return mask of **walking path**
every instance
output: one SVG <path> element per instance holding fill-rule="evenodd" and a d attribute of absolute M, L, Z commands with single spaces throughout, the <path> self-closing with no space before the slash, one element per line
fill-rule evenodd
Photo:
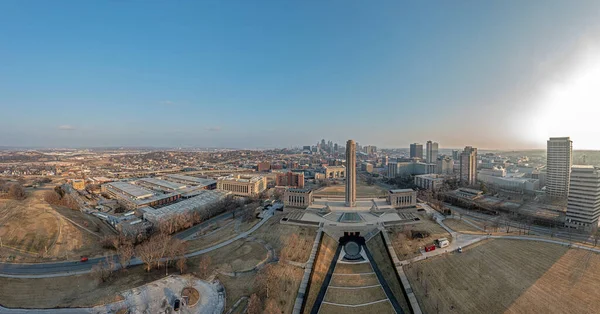
<path fill-rule="evenodd" d="M 105 258 L 97 258 L 91 259 L 87 263 L 83 263 L 76 261 L 67 262 L 30 264 L 22 263 L 0 263 L 0 277 L 17 278 L 25 278 L 29 279 L 59 277 L 86 274 L 90 272 L 93 266 Z M 270 219 L 274 214 L 274 209 L 270 208 L 264 215 L 263 219 L 247 231 L 241 233 L 230 239 L 207 248 L 185 254 L 185 257 L 193 257 L 208 253 L 228 245 L 236 241 L 246 237 L 258 229 Z M 133 258 L 130 263 L 130 266 L 142 265 L 143 263 L 139 258 Z M 184 238 L 190 235 L 185 235 Z"/>

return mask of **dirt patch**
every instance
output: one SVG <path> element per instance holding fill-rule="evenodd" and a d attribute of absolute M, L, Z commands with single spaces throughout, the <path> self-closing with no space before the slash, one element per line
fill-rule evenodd
<path fill-rule="evenodd" d="M 420 214 L 416 214 L 420 219 L 420 223 L 412 225 L 408 225 L 390 228 L 390 238 L 399 259 L 404 260 L 419 256 L 421 253 L 421 249 L 428 245 L 432 245 L 434 240 L 442 237 L 451 238 L 450 234 L 438 224 L 430 219 L 427 215 Z M 425 231 L 421 233 L 429 235 L 423 238 L 411 239 L 411 234 L 416 231 Z"/>
<path fill-rule="evenodd" d="M 181 294 L 182 298 L 187 298 L 187 306 L 191 307 L 195 305 L 198 301 L 200 296 L 198 290 L 192 287 L 188 287 L 184 288 Z"/>
<path fill-rule="evenodd" d="M 589 312 L 591 302 L 598 308 L 600 302 L 593 295 L 598 292 L 597 282 L 590 278 L 600 279 L 600 271 L 593 267 L 594 263 L 600 263 L 600 255 L 590 255 L 590 263 L 583 267 L 586 271 L 585 276 L 574 277 L 577 271 L 569 272 L 569 256 L 579 251 L 573 250 L 566 254 L 568 249 L 564 246 L 541 242 L 510 240 L 491 240 L 487 243 L 469 248 L 462 253 L 448 254 L 405 266 L 405 271 L 424 312 L 429 313 L 441 312 L 468 313 L 501 313 L 511 309 L 515 312 L 537 312 L 541 313 L 556 312 L 578 313 Z M 576 296 L 572 289 L 575 284 L 582 288 L 581 294 Z M 572 291 L 575 300 L 570 300 L 571 296 L 562 295 L 558 292 Z M 570 303 L 567 311 L 558 310 L 564 308 L 562 302 Z M 543 311 L 547 308 L 554 310 Z M 579 260 L 575 257 L 571 261 Z"/>

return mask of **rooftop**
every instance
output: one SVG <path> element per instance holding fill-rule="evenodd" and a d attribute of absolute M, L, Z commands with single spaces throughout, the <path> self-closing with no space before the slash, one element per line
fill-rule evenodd
<path fill-rule="evenodd" d="M 153 185 L 171 190 L 177 190 L 185 188 L 186 186 L 185 184 L 177 183 L 169 181 L 153 178 L 144 178 L 136 181 L 140 182 L 145 183 Z"/>
<path fill-rule="evenodd" d="M 164 177 L 179 180 L 193 182 L 190 184 L 197 185 L 205 186 L 213 184 L 217 183 L 216 182 L 216 181 L 212 179 L 200 178 L 185 175 L 177 174 L 169 174 Z"/>
<path fill-rule="evenodd" d="M 394 190 L 389 190 L 390 193 L 401 193 L 412 192 L 415 190 L 411 189 L 392 189 Z"/>
<path fill-rule="evenodd" d="M 223 181 L 227 181 L 246 182 L 256 182 L 260 181 L 263 177 L 262 176 L 254 175 L 228 175 L 230 176 L 222 177 L 218 178 L 218 180 Z"/>
<path fill-rule="evenodd" d="M 107 183 L 108 186 L 111 186 L 118 190 L 122 191 L 123 193 L 127 194 L 132 197 L 137 199 L 146 198 L 153 196 L 154 194 L 153 192 L 143 188 L 127 182 L 118 181 L 116 182 Z"/>
<path fill-rule="evenodd" d="M 168 205 L 160 208 L 145 207 L 141 208 L 144 212 L 144 217 L 150 220 L 157 220 L 172 215 L 184 213 L 192 210 L 196 210 L 220 200 L 230 193 L 230 192 L 218 190 L 202 190 L 197 196 Z"/>

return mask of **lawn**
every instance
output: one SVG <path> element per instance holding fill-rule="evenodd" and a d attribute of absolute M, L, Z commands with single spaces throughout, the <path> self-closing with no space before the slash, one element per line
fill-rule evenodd
<path fill-rule="evenodd" d="M 470 313 L 596 313 L 600 305 L 600 299 L 596 298 L 600 290 L 600 255 L 595 253 L 578 249 L 569 249 L 565 246 L 540 242 L 496 239 L 466 249 L 463 254 L 455 253 L 437 257 L 406 266 L 405 270 L 424 312 L 431 313 L 439 312 Z"/>

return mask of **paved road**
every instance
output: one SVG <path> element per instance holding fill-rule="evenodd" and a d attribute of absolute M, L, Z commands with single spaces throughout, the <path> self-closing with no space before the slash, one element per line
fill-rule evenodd
<path fill-rule="evenodd" d="M 73 275 L 84 274 L 90 272 L 92 267 L 104 259 L 104 257 L 98 257 L 96 258 L 91 258 L 86 262 L 73 261 L 65 262 L 43 263 L 0 263 L 0 277 L 25 278 L 43 278 L 69 276 Z M 186 254 L 186 258 L 200 255 L 221 248 L 247 236 L 262 226 L 267 220 L 273 216 L 274 208 L 272 208 L 264 218 L 251 229 L 228 240 L 207 248 Z M 175 235 L 176 238 L 184 239 L 196 233 L 200 228 L 204 227 L 208 224 L 214 223 L 231 217 L 233 213 L 226 213 L 215 217 L 202 223 Z M 141 265 L 142 261 L 137 258 L 133 258 L 130 263 L 131 266 Z M 117 263 L 117 255 L 111 256 Z"/>
<path fill-rule="evenodd" d="M 567 240 L 582 242 L 587 242 L 593 245 L 593 238 L 586 234 L 579 233 L 576 231 L 562 227 L 552 228 L 535 225 L 532 225 L 530 229 L 531 233 L 561 238 Z M 476 221 L 485 222 L 485 221 L 490 222 L 499 218 L 499 216 L 488 215 L 482 213 L 474 212 L 445 203 L 443 204 L 456 212 L 462 213 L 464 216 Z M 513 228 L 519 228 L 523 226 L 517 222 L 511 221 L 508 224 Z M 505 221 L 500 223 L 501 228 L 506 225 Z"/>

